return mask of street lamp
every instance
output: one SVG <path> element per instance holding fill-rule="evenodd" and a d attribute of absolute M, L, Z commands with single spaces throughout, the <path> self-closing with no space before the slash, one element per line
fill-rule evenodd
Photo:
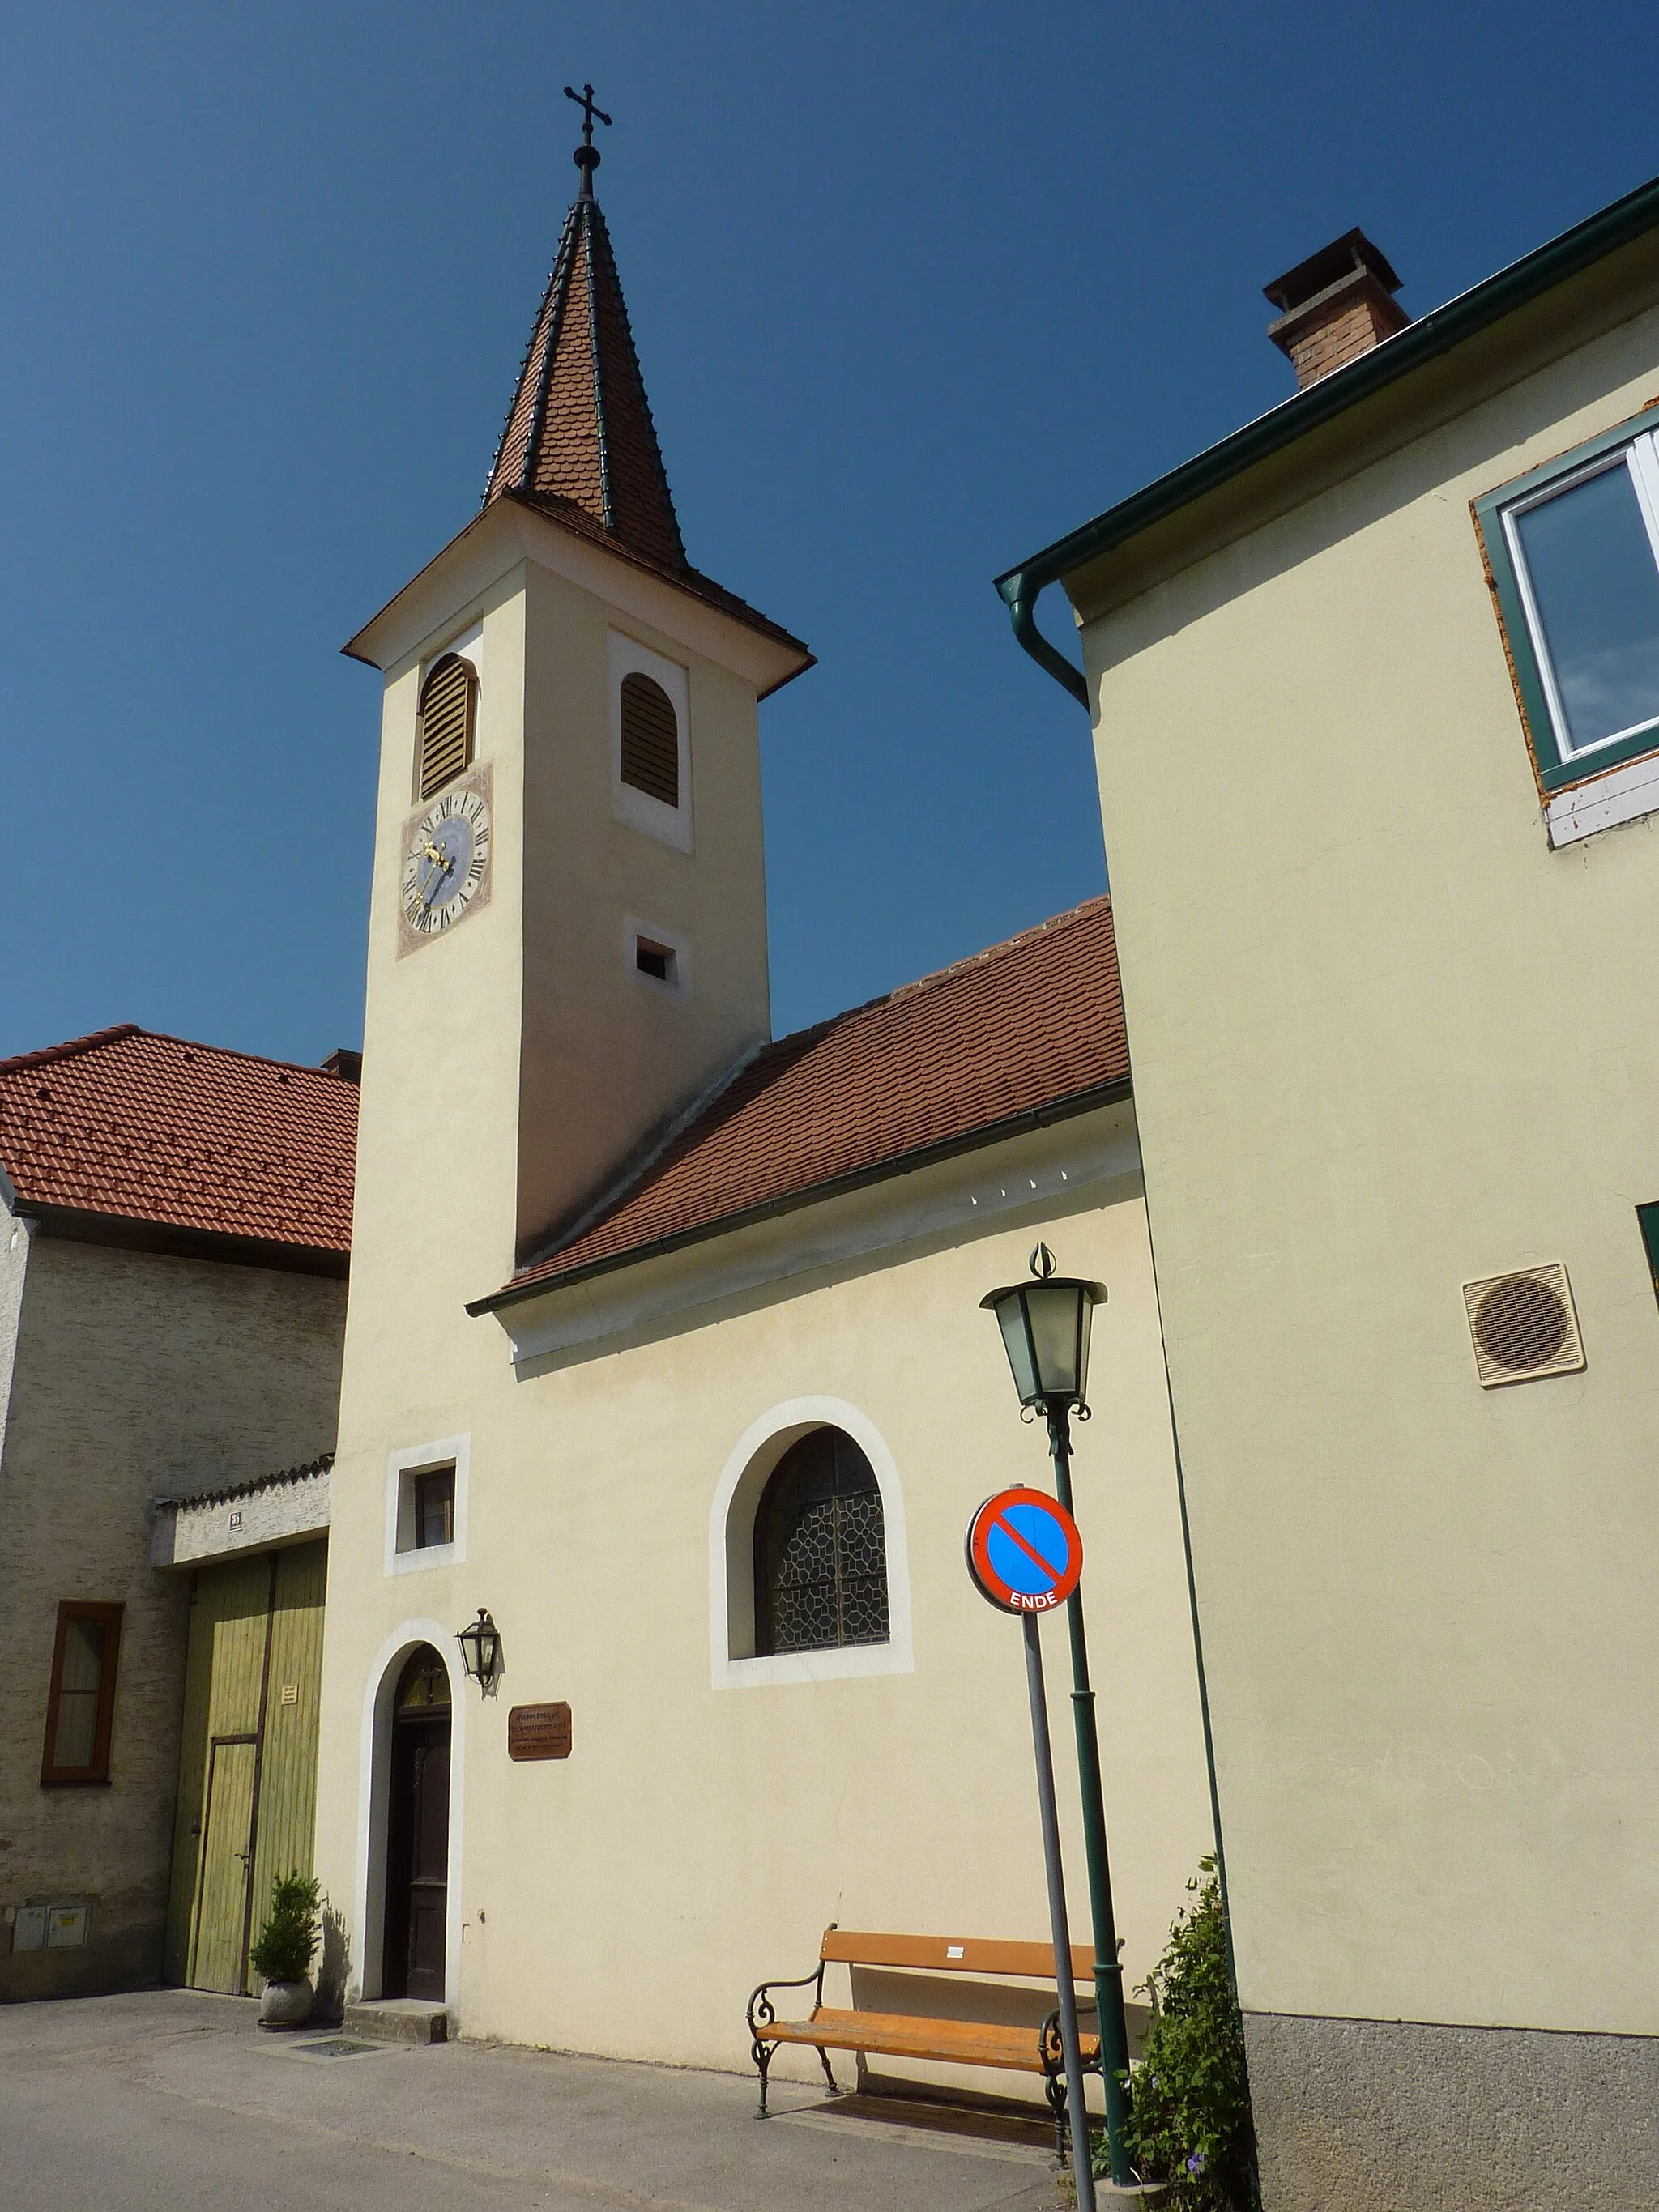
<path fill-rule="evenodd" d="M 1087 1419 L 1086 1387 L 1092 1310 L 1108 1297 L 1103 1284 L 1056 1275 L 1054 1256 L 1044 1243 L 1030 1255 L 1031 1280 L 994 1290 L 980 1303 L 996 1316 L 1022 1407 L 1045 1417 L 1058 1496 L 1069 1514 L 1073 1511 L 1071 1475 L 1071 1414 Z M 1110 2176 L 1115 2185 L 1130 2185 L 1133 2179 L 1123 2133 L 1127 2114 L 1128 2048 L 1109 1872 L 1094 1700 L 1089 1673 L 1081 1589 L 1066 1601 L 1073 1682 L 1073 1699 L 1095 1953 L 1094 1978 L 1104 2087 Z"/>
<path fill-rule="evenodd" d="M 1046 1244 L 1039 1244 L 1030 1257 L 1034 1279 L 992 1291 L 980 1303 L 996 1315 L 1022 1406 L 1041 1411 L 1066 1410 L 1085 1401 L 1091 1316 L 1094 1305 L 1105 1303 L 1108 1291 L 1101 1283 L 1054 1275 L 1054 1259 Z"/>
<path fill-rule="evenodd" d="M 499 1632 L 487 1609 L 480 1607 L 477 1619 L 457 1634 L 461 1647 L 465 1674 L 477 1680 L 485 1696 L 492 1693 L 499 1669 L 501 1640 Z"/>

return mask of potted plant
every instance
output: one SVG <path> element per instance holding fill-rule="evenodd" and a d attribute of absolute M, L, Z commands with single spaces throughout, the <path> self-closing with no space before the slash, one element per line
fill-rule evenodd
<path fill-rule="evenodd" d="M 316 1996 L 308 1973 L 319 1943 L 319 1882 L 292 1869 L 273 1881 L 270 1911 L 250 1955 L 251 1965 L 265 1981 L 259 2009 L 260 2027 L 275 2029 L 297 2028 L 309 2017 Z"/>

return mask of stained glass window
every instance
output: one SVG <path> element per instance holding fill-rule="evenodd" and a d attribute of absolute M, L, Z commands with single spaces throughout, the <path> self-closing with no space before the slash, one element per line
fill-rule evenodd
<path fill-rule="evenodd" d="M 762 1655 L 885 1642 L 890 1636 L 883 1506 L 878 1485 L 866 1456 L 851 1437 L 836 1428 L 822 1428 L 800 1439 L 785 1454 L 767 1484 L 755 1520 L 757 1650 Z"/>

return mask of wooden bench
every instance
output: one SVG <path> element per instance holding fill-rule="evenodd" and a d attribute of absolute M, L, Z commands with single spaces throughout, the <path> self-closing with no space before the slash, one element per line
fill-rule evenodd
<path fill-rule="evenodd" d="M 824 1933 L 817 1972 L 797 1980 L 765 1982 L 750 1996 L 747 2016 L 761 2085 L 760 2117 L 767 2117 L 768 2072 L 777 2046 L 787 2043 L 815 2048 L 832 2093 L 839 2094 L 828 2055 L 831 2049 L 1042 2074 L 1062 2160 L 1067 2153 L 1066 2092 L 1057 2008 L 1038 2027 L 835 2008 L 823 2003 L 823 1973 L 830 1964 L 1054 1981 L 1054 1953 L 1048 1943 L 845 1932 L 833 1924 Z M 780 2020 L 770 1997 L 774 1990 L 811 1987 L 815 1994 L 811 2015 L 801 2021 Z M 1073 1947 L 1073 1982 L 1085 2001 L 1092 1993 L 1093 1954 L 1085 1946 Z M 1085 2070 L 1100 2071 L 1098 2033 L 1085 2033 L 1079 2036 Z"/>

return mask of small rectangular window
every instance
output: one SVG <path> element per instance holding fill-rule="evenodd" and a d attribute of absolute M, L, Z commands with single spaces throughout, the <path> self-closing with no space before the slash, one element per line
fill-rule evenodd
<path fill-rule="evenodd" d="M 59 1604 L 49 1692 L 41 1775 L 42 1785 L 107 1783 L 114 1696 L 124 1607 L 120 1604 L 66 1601 Z"/>
<path fill-rule="evenodd" d="M 1548 792 L 1659 749 L 1659 436 L 1650 430 L 1632 436 L 1629 424 L 1475 503 L 1540 781 Z"/>
<path fill-rule="evenodd" d="M 675 955 L 672 948 L 661 945 L 641 937 L 635 942 L 635 965 L 639 971 L 659 981 L 672 984 L 675 980 Z"/>
<path fill-rule="evenodd" d="M 455 1472 L 453 1466 L 417 1474 L 412 1479 L 415 1548 L 425 1548 L 452 1544 L 454 1540 L 454 1501 Z"/>

